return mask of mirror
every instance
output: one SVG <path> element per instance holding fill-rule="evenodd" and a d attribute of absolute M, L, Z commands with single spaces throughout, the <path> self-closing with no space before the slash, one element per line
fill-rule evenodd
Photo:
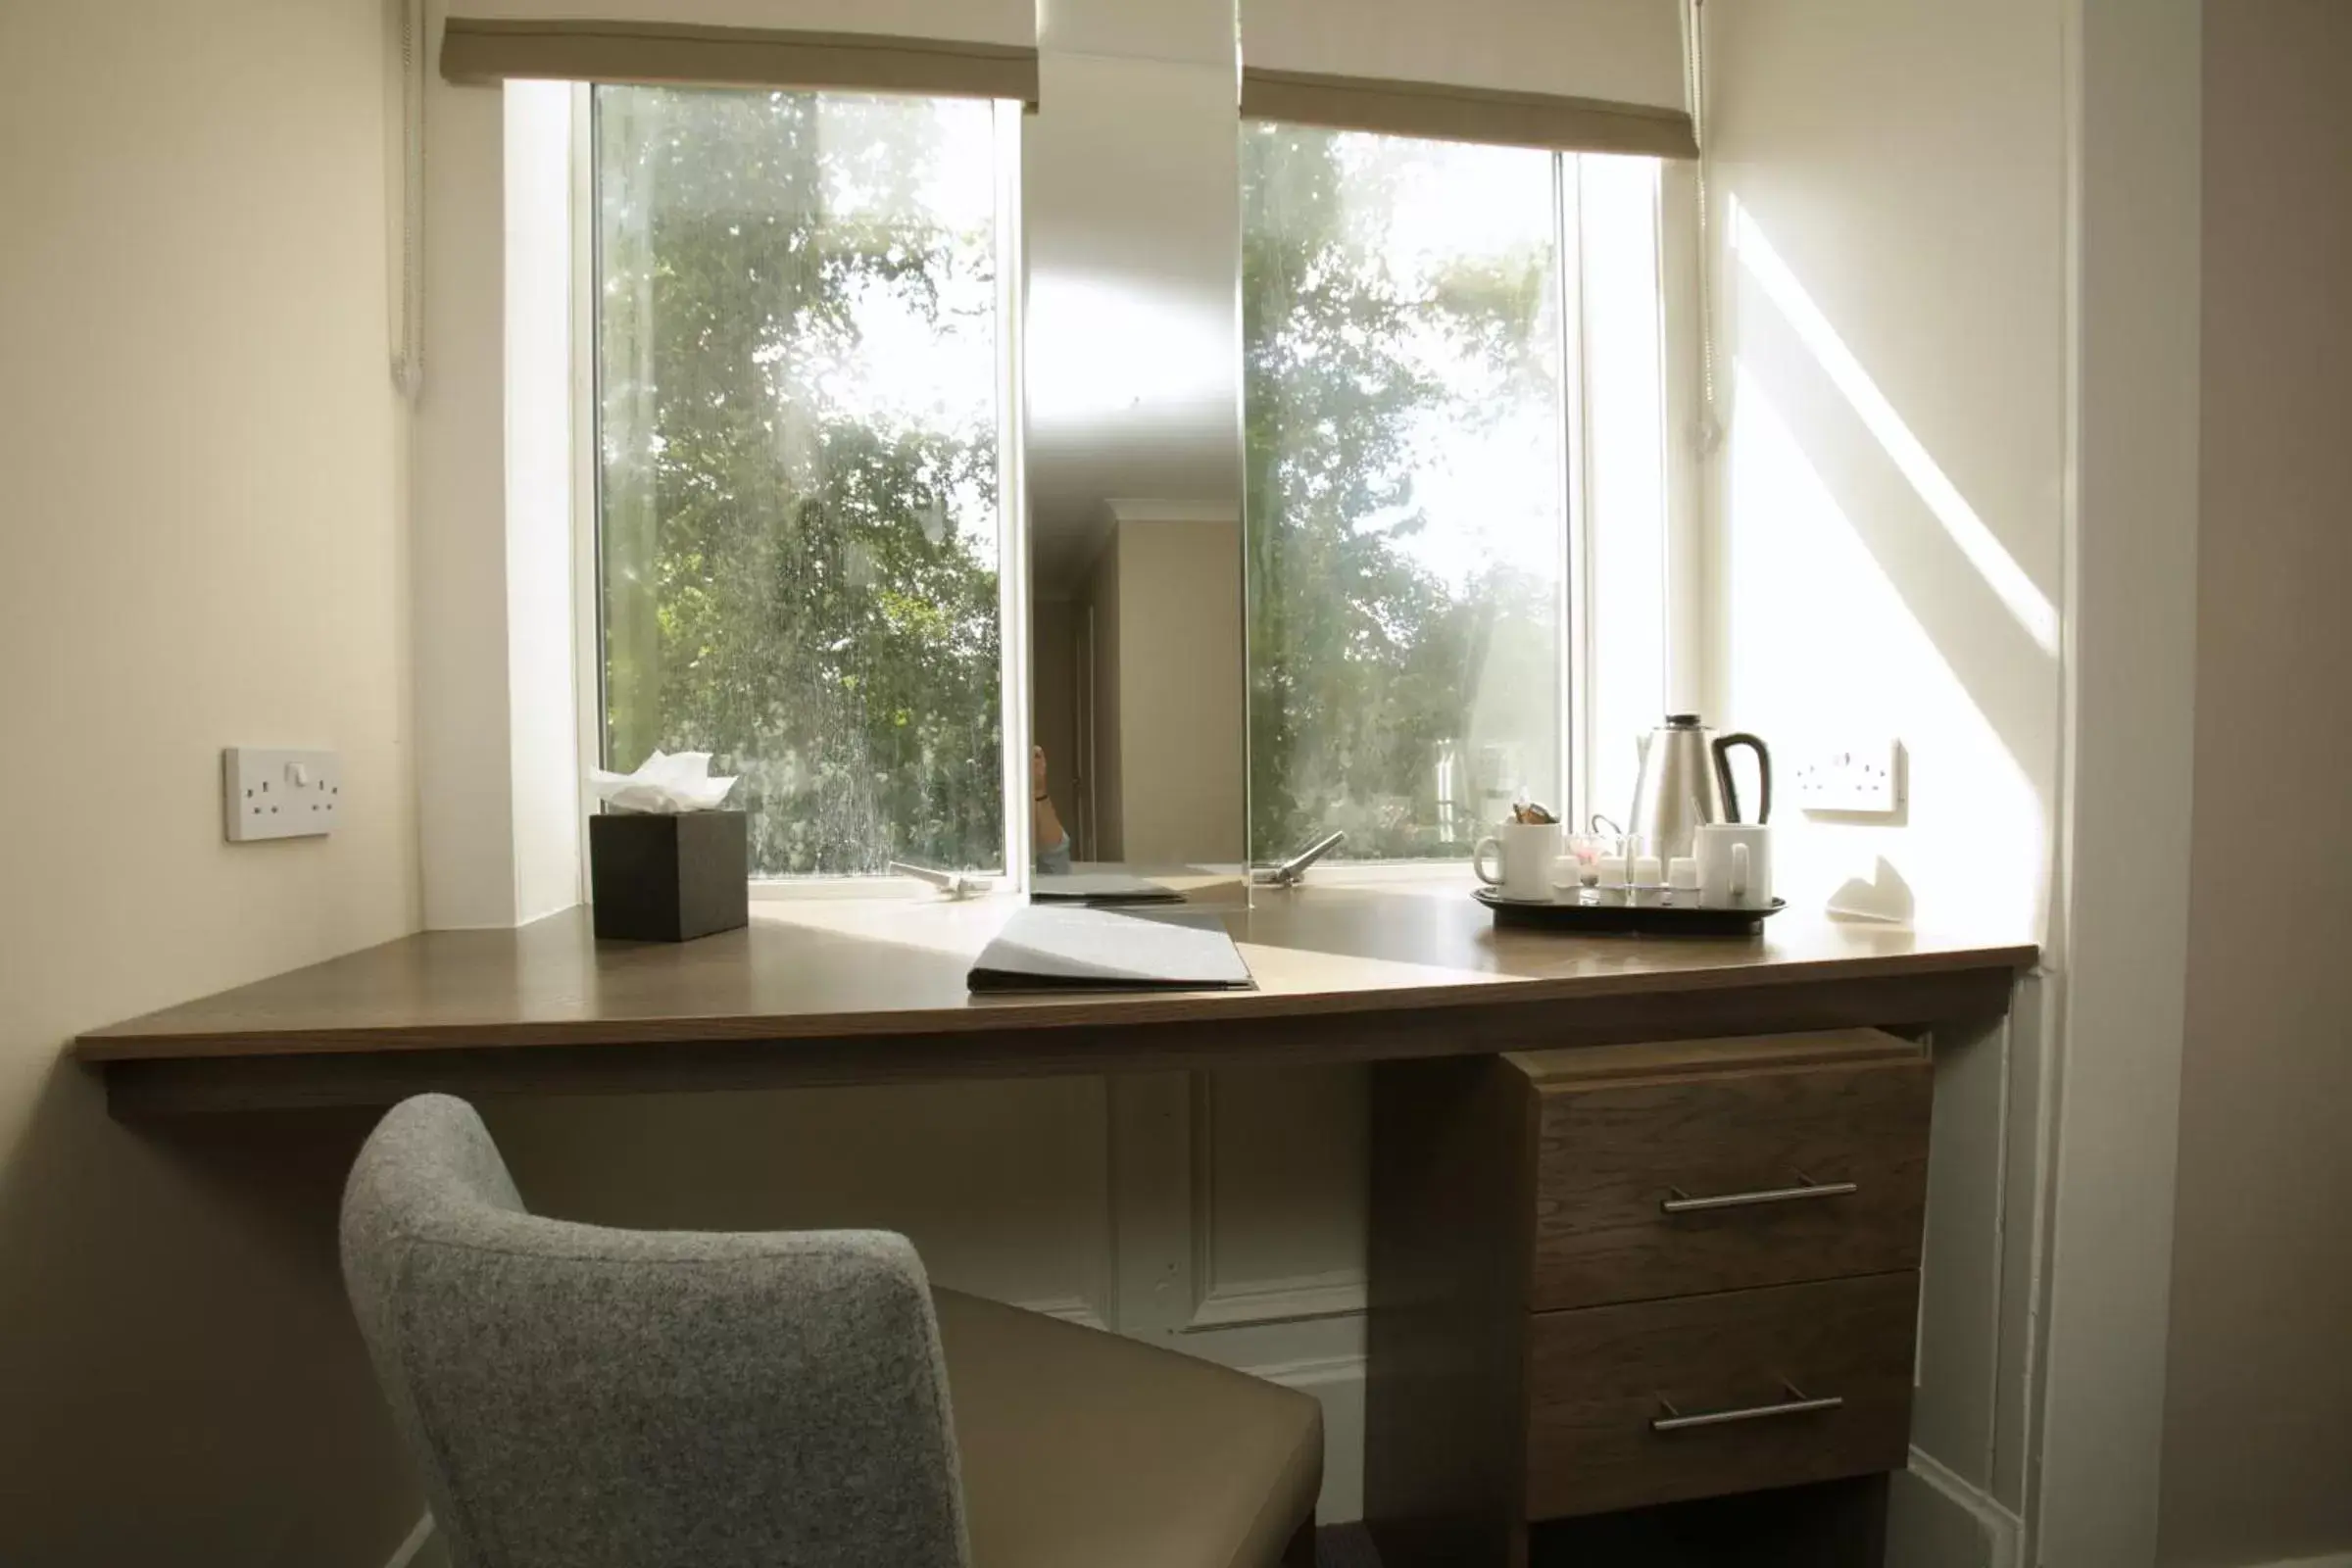
<path fill-rule="evenodd" d="M 1104 0 L 1047 9 L 1041 40 L 1041 111 L 1023 124 L 1023 204 L 1028 283 L 1025 368 L 1034 867 L 1044 875 L 1133 875 L 1200 897 L 1212 885 L 1238 886 L 1248 849 L 1241 487 L 1238 180 L 1231 9 L 1191 0 L 1200 25 L 1191 28 Z"/>

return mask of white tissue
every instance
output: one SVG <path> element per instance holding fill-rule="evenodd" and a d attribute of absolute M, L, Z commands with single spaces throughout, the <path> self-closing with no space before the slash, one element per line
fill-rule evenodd
<path fill-rule="evenodd" d="M 710 777 L 710 754 L 698 752 L 669 755 L 657 750 L 633 773 L 621 774 L 595 768 L 588 777 L 595 794 L 607 807 L 618 810 L 665 814 L 711 809 L 719 806 L 737 780 L 732 776 Z"/>

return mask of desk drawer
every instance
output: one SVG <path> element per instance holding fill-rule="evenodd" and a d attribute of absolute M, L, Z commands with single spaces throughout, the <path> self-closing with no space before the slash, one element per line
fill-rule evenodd
<path fill-rule="evenodd" d="M 1904 1273 L 1536 1315 L 1530 1320 L 1527 1518 L 1538 1521 L 1900 1469 L 1908 1456 L 1917 1274 Z"/>
<path fill-rule="evenodd" d="M 1866 1061 L 1540 1088 L 1530 1306 L 1548 1311 L 1916 1268 L 1923 1218 L 1933 1070 L 1923 1052 Z"/>

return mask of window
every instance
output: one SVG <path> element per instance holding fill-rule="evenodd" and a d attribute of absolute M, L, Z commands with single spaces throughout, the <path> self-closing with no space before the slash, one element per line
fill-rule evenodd
<path fill-rule="evenodd" d="M 986 102 L 608 85 L 594 89 L 596 461 L 603 738 L 607 765 L 632 769 L 654 749 L 711 751 L 714 770 L 742 775 L 733 801 L 749 813 L 752 872 L 760 877 L 880 873 L 891 858 L 986 870 L 1005 863 L 999 430 L 1005 407 L 996 108 Z"/>
<path fill-rule="evenodd" d="M 1345 854 L 1369 858 L 1459 858 L 1521 798 L 1579 812 L 1631 797 L 1632 733 L 1654 722 L 1663 703 L 1665 494 L 1657 161 L 1422 141 L 1260 122 L 1243 129 L 1244 325 L 1250 693 L 1250 852 L 1278 857 L 1337 827 L 1348 833 Z"/>

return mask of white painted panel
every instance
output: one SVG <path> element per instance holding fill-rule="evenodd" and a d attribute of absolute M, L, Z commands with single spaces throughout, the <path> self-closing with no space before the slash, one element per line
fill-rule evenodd
<path fill-rule="evenodd" d="M 573 101 L 567 83 L 514 82 L 505 88 L 506 291 L 505 306 L 505 566 L 515 919 L 523 923 L 570 906 L 581 901 L 581 801 L 573 632 L 576 619 L 573 524 L 574 422 L 572 255 Z"/>
<path fill-rule="evenodd" d="M 1101 1311 L 1106 1284 L 1108 1180 L 1103 1080 L 1071 1079 L 691 1096 L 554 1099 L 488 1102 L 483 1107 L 528 1203 L 547 1214 L 617 1226 L 701 1229 L 884 1228 L 908 1235 L 936 1282 L 1027 1305 Z"/>
<path fill-rule="evenodd" d="M 1998 1357 L 1995 1371 L 1991 1494 L 1999 1505 L 2022 1518 L 2027 1512 L 2037 1375 L 2037 1310 L 2045 1237 L 2041 1206 L 2048 1179 L 2041 1166 L 2049 1109 L 2049 981 L 2038 971 L 2019 979 L 2008 1023 L 2008 1111 L 2001 1242 Z"/>
<path fill-rule="evenodd" d="M 1365 1323 L 1360 1311 L 1337 1316 L 1272 1323 L 1240 1323 L 1189 1331 L 1172 1342 L 1177 1349 L 1312 1394 L 1322 1403 L 1325 1425 L 1325 1478 L 1317 1511 L 1321 1523 L 1338 1523 L 1359 1518 L 1362 1512 Z"/>
<path fill-rule="evenodd" d="M 505 278 L 504 98 L 498 90 L 454 88 L 433 73 L 426 82 L 424 384 L 416 407 L 413 440 L 414 666 L 417 793 L 425 924 L 430 929 L 511 926 L 516 922 L 507 603 L 504 416 Z"/>
<path fill-rule="evenodd" d="M 1204 1077 L 1196 1137 L 1204 1158 L 1197 1219 L 1203 1320 L 1361 1307 L 1367 1243 L 1368 1192 L 1368 1074 L 1363 1068 L 1282 1068 L 1226 1070 Z"/>
<path fill-rule="evenodd" d="M 2022 1528 L 2018 1519 L 1953 1474 L 1915 1450 L 1909 1468 L 1890 1475 L 1886 1561 L 1892 1568 L 2020 1568 Z"/>
<path fill-rule="evenodd" d="M 2002 1255 L 1999 1244 L 2004 1178 L 2006 1031 L 1997 1024 L 1940 1029 L 1936 1041 L 1934 1116 L 1923 1255 L 1918 1383 L 1914 1398 L 1912 1443 L 1973 1489 L 1990 1489 L 1994 1408 L 1991 1396 L 1997 1357 Z"/>

